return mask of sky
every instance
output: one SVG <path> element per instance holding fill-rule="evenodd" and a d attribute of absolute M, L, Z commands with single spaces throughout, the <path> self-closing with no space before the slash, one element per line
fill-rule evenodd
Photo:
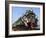
<path fill-rule="evenodd" d="M 26 10 L 33 10 L 34 14 L 35 13 L 38 18 L 39 18 L 40 14 L 40 8 L 32 7 L 12 7 L 12 23 L 14 23 L 17 19 L 18 21 L 18 17 L 19 18 L 25 14 L 26 12 Z"/>

